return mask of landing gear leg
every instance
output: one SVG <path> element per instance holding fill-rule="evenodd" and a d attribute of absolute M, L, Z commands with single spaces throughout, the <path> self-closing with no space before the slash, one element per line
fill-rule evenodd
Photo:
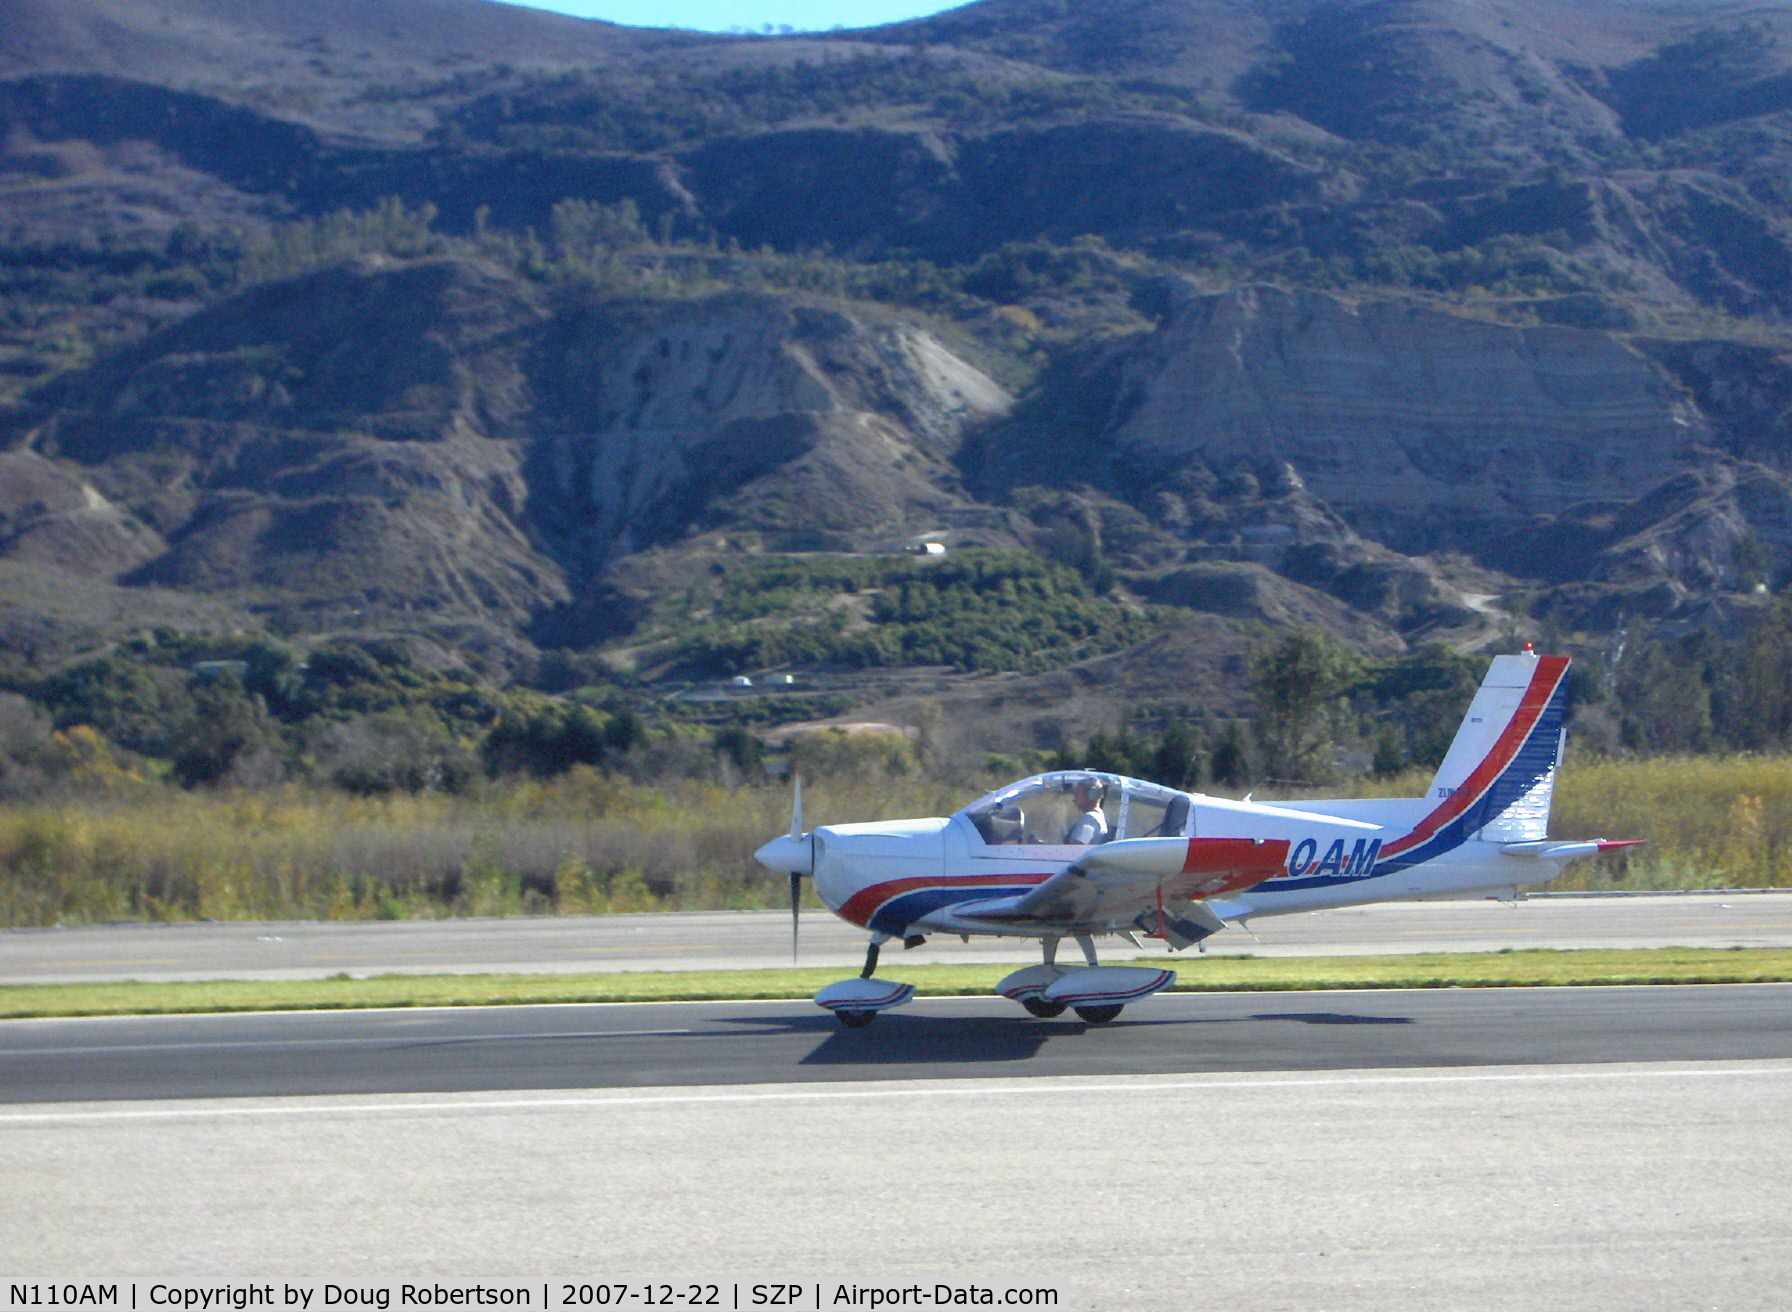
<path fill-rule="evenodd" d="M 836 1007 L 833 1012 L 844 1027 L 859 1028 L 870 1024 L 877 1014 L 876 1010 L 864 1010 Z M 878 965 L 881 943 L 889 936 L 879 934 L 872 937 L 869 942 L 865 962 L 859 978 L 867 980 L 872 978 Z"/>
<path fill-rule="evenodd" d="M 1029 1013 L 1038 1018 L 1055 1018 L 1065 1011 L 1067 1003 L 1048 1000 L 1041 996 L 1031 996 L 1022 999 L 1022 1004 Z M 1049 974 L 1056 971 L 1055 958 L 1060 939 L 1055 936 L 1048 936 L 1043 939 L 1043 963 Z"/>

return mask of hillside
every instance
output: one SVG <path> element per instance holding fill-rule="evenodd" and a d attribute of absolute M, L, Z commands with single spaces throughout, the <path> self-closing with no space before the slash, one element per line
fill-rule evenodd
<path fill-rule="evenodd" d="M 772 667 L 803 669 L 871 713 L 906 714 L 918 693 L 1009 705 L 1007 746 L 1027 742 L 1043 705 L 1088 729 L 1140 702 L 1228 705 L 1252 641 L 1300 625 L 1385 657 L 1436 639 L 1467 648 L 1520 633 L 1615 651 L 1626 632 L 1744 634 L 1792 565 L 1792 7 L 1677 0 L 983 0 L 926 20 L 857 32 L 756 39 L 627 29 L 474 0 L 16 0 L 0 45 L 0 600 L 12 662 L 36 673 L 145 628 L 267 629 L 295 642 L 399 635 L 496 679 L 532 678 L 547 652 L 599 657 L 652 692 Z M 989 641 L 968 645 L 916 611 L 899 571 L 825 564 L 890 554 L 923 537 L 995 553 L 962 586 L 1097 611 L 1023 650 L 982 610 Z"/>

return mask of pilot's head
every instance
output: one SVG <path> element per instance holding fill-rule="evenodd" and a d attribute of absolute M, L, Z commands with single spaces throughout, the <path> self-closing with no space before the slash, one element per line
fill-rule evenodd
<path fill-rule="evenodd" d="M 1079 809 L 1085 811 L 1093 809 L 1100 805 L 1105 796 L 1105 785 L 1101 780 L 1093 778 L 1078 779 L 1073 788 L 1073 797 Z"/>

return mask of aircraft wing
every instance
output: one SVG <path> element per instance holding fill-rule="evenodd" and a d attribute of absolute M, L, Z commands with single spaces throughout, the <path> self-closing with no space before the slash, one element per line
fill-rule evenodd
<path fill-rule="evenodd" d="M 1290 846 L 1289 841 L 1222 838 L 1145 838 L 1122 840 L 1093 847 L 1074 864 L 1025 894 L 957 905 L 949 918 L 959 924 L 999 922 L 1011 930 L 1025 927 L 1062 928 L 1067 932 L 1132 924 L 1182 920 L 1202 932 L 1165 935 L 1189 943 L 1221 926 L 1216 916 L 1192 905 L 1204 899 L 1244 891 L 1283 870 Z"/>

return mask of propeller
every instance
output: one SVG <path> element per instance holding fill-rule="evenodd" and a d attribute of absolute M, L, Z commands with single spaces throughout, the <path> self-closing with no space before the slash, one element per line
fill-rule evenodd
<path fill-rule="evenodd" d="M 794 868 L 789 871 L 789 885 L 792 932 L 792 965 L 798 962 L 798 947 L 800 900 L 800 872 Z M 801 790 L 800 775 L 793 774 L 793 801 L 788 839 L 794 842 L 801 842 Z"/>
<path fill-rule="evenodd" d="M 798 945 L 800 898 L 800 876 L 793 871 L 789 876 L 790 899 L 792 930 L 792 964 L 798 963 Z"/>
<path fill-rule="evenodd" d="M 787 874 L 789 881 L 792 927 L 792 960 L 797 960 L 799 918 L 802 876 L 813 873 L 814 853 L 814 838 L 802 830 L 802 798 L 800 778 L 793 776 L 793 801 L 789 833 L 770 840 L 756 851 L 754 859 L 769 869 Z"/>

